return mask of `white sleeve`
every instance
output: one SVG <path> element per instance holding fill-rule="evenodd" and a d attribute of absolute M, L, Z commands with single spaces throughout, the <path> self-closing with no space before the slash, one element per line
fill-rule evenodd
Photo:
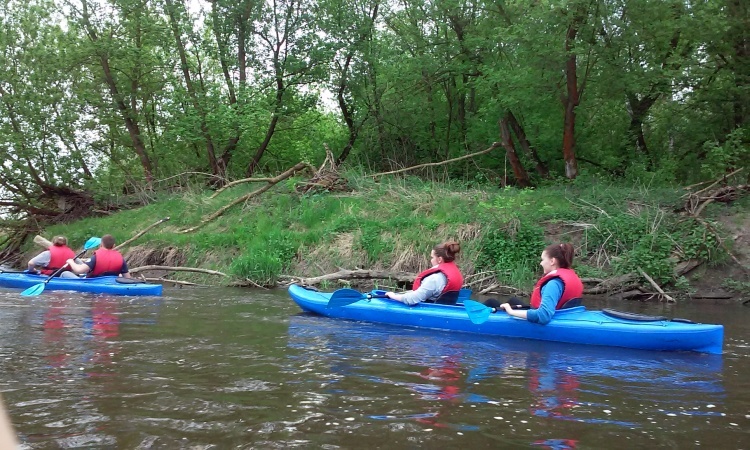
<path fill-rule="evenodd" d="M 47 250 L 42 252 L 30 260 L 30 264 L 32 264 L 35 266 L 46 267 L 49 263 L 51 259 L 51 252 Z"/>
<path fill-rule="evenodd" d="M 424 278 L 418 289 L 413 291 L 408 291 L 403 294 L 402 302 L 409 305 L 413 305 L 429 299 L 437 299 L 441 294 L 447 283 L 447 277 L 441 272 L 437 272 Z"/>

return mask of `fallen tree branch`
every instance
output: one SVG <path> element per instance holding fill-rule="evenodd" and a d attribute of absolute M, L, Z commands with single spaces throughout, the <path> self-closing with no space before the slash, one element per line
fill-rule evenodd
<path fill-rule="evenodd" d="M 187 267 L 159 266 L 161 265 L 147 265 L 149 266 L 144 266 L 133 268 L 129 270 L 131 274 L 136 273 L 154 270 L 171 271 L 180 271 L 189 272 L 204 273 L 212 275 L 222 276 L 226 277 L 228 275 L 222 272 L 206 269 Z"/>
<path fill-rule="evenodd" d="M 593 287 L 588 288 L 584 287 L 584 294 L 594 295 L 615 292 L 620 292 L 633 289 L 638 286 L 637 282 L 638 278 L 636 274 L 630 273 L 628 274 L 603 280 Z M 587 279 L 585 282 L 597 280 L 595 279 Z"/>
<path fill-rule="evenodd" d="M 667 294 L 645 271 L 639 267 L 637 267 L 638 272 L 661 294 L 668 302 L 672 303 L 676 303 L 676 300 Z"/>
<path fill-rule="evenodd" d="M 215 193 L 210 196 L 210 198 L 214 198 L 222 192 L 227 189 L 234 186 L 245 183 L 260 182 L 273 182 L 274 178 L 254 178 L 246 178 L 238 180 L 225 184 L 222 188 L 218 189 Z M 300 163 L 305 165 L 310 169 L 314 171 L 315 170 L 311 165 L 304 163 Z"/>
<path fill-rule="evenodd" d="M 329 281 L 341 279 L 388 279 L 395 280 L 399 282 L 412 282 L 417 274 L 402 272 L 393 272 L 378 270 L 367 270 L 363 269 L 349 270 L 343 269 L 338 272 L 315 277 L 303 278 L 291 277 L 301 284 L 308 285 L 315 285 L 325 281 Z"/>
<path fill-rule="evenodd" d="M 180 233 L 188 233 L 193 232 L 209 222 L 219 217 L 232 207 L 240 203 L 245 202 L 251 198 L 261 194 L 269 189 L 281 181 L 290 177 L 299 171 L 300 171 L 310 166 L 306 163 L 301 162 L 276 177 L 269 180 L 267 185 L 257 190 L 245 195 L 239 197 L 215 212 L 203 220 L 196 226 L 180 231 Z"/>
<path fill-rule="evenodd" d="M 689 192 L 683 195 L 682 198 L 693 196 L 695 196 L 712 188 L 721 182 L 726 180 L 736 174 L 744 170 L 744 167 L 736 170 L 729 174 L 723 175 L 718 178 L 712 182 L 712 184 L 698 191 L 694 192 Z M 710 182 L 710 180 L 703 182 L 699 183 L 685 187 L 684 189 L 688 190 L 694 187 Z"/>
<path fill-rule="evenodd" d="M 494 142 L 490 147 L 484 150 L 470 154 L 436 163 L 427 163 L 393 171 L 383 172 L 366 176 L 372 178 L 392 174 L 401 173 L 414 170 L 425 167 L 432 167 L 439 166 L 485 154 L 497 148 L 503 147 L 501 142 Z"/>
<path fill-rule="evenodd" d="M 142 281 L 161 283 L 171 283 L 176 285 L 195 286 L 206 286 L 191 282 L 177 280 L 173 280 L 161 277 L 159 278 L 153 278 L 141 277 Z"/>
<path fill-rule="evenodd" d="M 166 221 L 170 220 L 169 215 L 152 224 L 143 230 L 124 242 L 116 246 L 114 250 L 118 250 L 123 247 L 134 241 L 140 237 L 153 228 L 157 226 Z"/>
<path fill-rule="evenodd" d="M 514 287 L 501 285 L 500 283 L 495 283 L 479 291 L 478 294 L 481 295 L 492 293 L 503 295 L 503 294 L 514 295 L 519 295 L 523 296 L 527 293 L 519 289 Z M 503 289 L 503 291 L 499 291 L 499 289 Z"/>

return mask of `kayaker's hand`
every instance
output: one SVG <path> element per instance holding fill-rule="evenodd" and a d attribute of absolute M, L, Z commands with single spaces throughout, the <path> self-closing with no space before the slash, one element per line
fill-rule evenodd
<path fill-rule="evenodd" d="M 38 274 L 37 270 L 34 268 L 29 268 L 23 273 L 32 274 Z"/>
<path fill-rule="evenodd" d="M 397 294 L 395 292 L 389 291 L 384 294 L 387 298 L 395 300 L 400 301 Z"/>
<path fill-rule="evenodd" d="M 502 303 L 500 306 L 501 309 L 505 310 L 506 313 L 510 313 L 513 309 L 513 308 L 510 304 L 506 303 Z"/>

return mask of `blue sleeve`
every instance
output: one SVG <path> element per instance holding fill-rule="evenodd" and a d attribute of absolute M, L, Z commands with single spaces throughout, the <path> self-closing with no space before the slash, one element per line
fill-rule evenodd
<path fill-rule="evenodd" d="M 86 262 L 90 270 L 93 270 L 96 264 L 95 255 L 93 255 L 88 262 Z"/>
<path fill-rule="evenodd" d="M 564 286 L 562 281 L 558 278 L 554 278 L 545 284 L 541 289 L 541 295 L 542 299 L 539 309 L 531 309 L 527 311 L 527 320 L 534 323 L 538 323 L 545 326 L 551 319 L 555 312 L 557 304 L 563 293 Z"/>

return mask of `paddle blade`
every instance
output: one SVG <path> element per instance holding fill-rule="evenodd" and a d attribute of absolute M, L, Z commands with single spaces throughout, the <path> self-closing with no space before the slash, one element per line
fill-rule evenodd
<path fill-rule="evenodd" d="M 36 296 L 40 294 L 44 291 L 46 284 L 47 283 L 39 283 L 23 291 L 23 292 L 19 295 L 28 297 L 32 296 Z"/>
<path fill-rule="evenodd" d="M 459 290 L 458 299 L 459 302 L 463 302 L 465 300 L 470 299 L 471 296 L 473 292 L 471 289 L 465 288 L 463 288 Z"/>
<path fill-rule="evenodd" d="M 464 306 L 471 321 L 475 324 L 481 324 L 487 321 L 489 317 L 492 312 L 492 308 L 486 306 L 481 303 L 475 301 L 469 300 L 464 300 Z"/>
<path fill-rule="evenodd" d="M 91 249 L 99 246 L 101 242 L 101 238 L 97 237 L 92 237 L 88 239 L 84 245 L 84 250 L 89 250 Z"/>
<path fill-rule="evenodd" d="M 348 305 L 367 298 L 367 296 L 358 291 L 352 289 L 345 288 L 334 291 L 327 305 L 329 307 L 340 307 Z"/>

